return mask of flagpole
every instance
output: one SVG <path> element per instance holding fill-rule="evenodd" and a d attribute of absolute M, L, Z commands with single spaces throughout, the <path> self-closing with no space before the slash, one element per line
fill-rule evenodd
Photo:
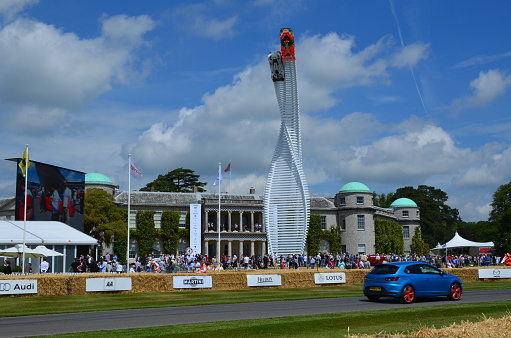
<path fill-rule="evenodd" d="M 231 179 L 232 171 L 231 167 L 229 167 L 229 191 L 232 195 L 232 190 Z M 232 160 L 230 160 L 229 165 L 230 166 L 231 166 L 232 162 Z M 241 227 L 241 224 L 240 225 Z"/>
<path fill-rule="evenodd" d="M 218 174 L 217 178 L 218 180 L 218 204 L 217 223 L 218 231 L 217 252 L 218 271 L 220 271 L 221 260 L 220 247 L 221 249 L 220 240 L 220 235 L 221 227 L 220 223 L 221 217 L 220 218 L 221 206 L 221 176 L 221 164 L 219 161 Z"/>
<path fill-rule="evenodd" d="M 129 258 L 130 238 L 130 224 L 131 216 L 130 212 L 131 212 L 130 208 L 131 200 L 131 154 L 129 154 L 128 157 L 128 209 L 128 218 L 127 239 L 127 247 L 126 266 L 126 270 L 128 273 L 129 269 Z"/>
<path fill-rule="evenodd" d="M 22 161 L 25 161 L 24 165 L 25 169 L 25 176 L 24 203 L 24 212 L 23 217 L 24 221 L 23 240 L 23 245 L 22 264 L 22 274 L 25 274 L 25 254 L 26 234 L 26 230 L 27 200 L 28 178 L 28 168 L 27 159 L 29 159 L 29 152 L 28 148 L 29 146 L 30 145 L 26 144 L 26 154 L 25 158 L 22 158 Z"/>

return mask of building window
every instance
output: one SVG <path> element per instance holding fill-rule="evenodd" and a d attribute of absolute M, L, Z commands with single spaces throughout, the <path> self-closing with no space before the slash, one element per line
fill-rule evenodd
<path fill-rule="evenodd" d="M 407 210 L 403 210 L 402 213 L 402 217 L 404 217 L 408 218 L 409 216 L 409 211 Z"/>
<path fill-rule="evenodd" d="M 364 197 L 362 196 L 357 196 L 357 202 L 355 203 L 360 204 L 364 204 Z"/>
<path fill-rule="evenodd" d="M 331 252 L 330 242 L 329 242 L 326 240 L 322 239 L 320 242 L 320 252 L 322 252 L 326 253 Z"/>
<path fill-rule="evenodd" d="M 346 245 L 341 245 L 341 253 L 346 253 L 347 251 L 346 252 L 347 248 Z"/>
<path fill-rule="evenodd" d="M 180 214 L 179 227 L 182 228 L 186 228 L 186 218 L 187 212 L 181 212 Z"/>
<path fill-rule="evenodd" d="M 366 250 L 366 248 L 365 244 L 358 244 L 358 254 L 365 254 Z"/>
<path fill-rule="evenodd" d="M 327 229 L 326 220 L 326 216 L 321 216 L 321 228 L 322 230 L 326 230 Z"/>
<path fill-rule="evenodd" d="M 417 209 L 416 214 L 417 219 L 419 216 L 419 212 Z"/>
<path fill-rule="evenodd" d="M 345 205 L 346 204 L 345 197 L 340 197 L 339 203 L 341 204 L 339 205 Z"/>
<path fill-rule="evenodd" d="M 403 226 L 403 238 L 405 239 L 409 239 L 410 237 L 410 231 L 409 226 Z"/>
<path fill-rule="evenodd" d="M 365 219 L 364 215 L 357 215 L 357 229 L 360 230 L 365 230 Z"/>
<path fill-rule="evenodd" d="M 341 224 L 341 230 L 346 230 L 346 220 L 347 219 L 343 218 Z"/>

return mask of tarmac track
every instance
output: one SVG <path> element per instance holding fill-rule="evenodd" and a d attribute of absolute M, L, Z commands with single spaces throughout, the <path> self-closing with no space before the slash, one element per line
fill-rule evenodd
<path fill-rule="evenodd" d="M 104 330 L 113 330 L 131 328 L 138 328 L 197 323 L 294 316 L 392 309 L 404 307 L 420 307 L 453 304 L 443 298 L 421 299 L 409 305 L 401 304 L 389 299 L 383 299 L 375 303 L 361 297 L 314 299 L 304 300 L 229 304 L 141 309 L 92 312 L 0 318 L 0 337 L 19 337 Z M 463 304 L 507 300 L 511 300 L 511 289 L 498 290 L 472 291 L 464 292 L 461 299 L 455 304 Z"/>

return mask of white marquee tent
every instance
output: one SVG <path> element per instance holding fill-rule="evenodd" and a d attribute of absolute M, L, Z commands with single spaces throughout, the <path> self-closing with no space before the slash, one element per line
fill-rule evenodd
<path fill-rule="evenodd" d="M 446 243 L 442 245 L 438 244 L 435 248 L 432 249 L 433 252 L 440 252 L 444 250 L 455 248 L 469 247 L 480 248 L 494 248 L 494 242 L 476 242 L 468 240 L 462 237 L 456 232 L 453 238 Z"/>
<path fill-rule="evenodd" d="M 61 256 L 48 257 L 47 259 L 50 264 L 50 271 L 60 273 L 68 271 L 69 266 L 77 255 L 77 246 L 86 246 L 99 245 L 96 239 L 61 222 L 53 221 L 26 221 L 25 244 L 32 249 L 39 245 L 43 245 L 47 248 L 65 254 Z M 0 249 L 4 249 L 15 245 L 23 243 L 24 221 L 0 221 Z M 26 259 L 32 266 L 36 272 L 39 271 L 39 258 Z M 4 261 L 0 258 L 0 265 Z"/>

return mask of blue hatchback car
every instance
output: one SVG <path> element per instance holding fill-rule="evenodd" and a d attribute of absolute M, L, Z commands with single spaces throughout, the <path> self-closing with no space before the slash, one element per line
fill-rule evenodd
<path fill-rule="evenodd" d="M 377 301 L 382 297 L 392 297 L 399 300 L 404 303 L 412 303 L 416 298 L 438 296 L 446 296 L 450 300 L 459 300 L 462 293 L 462 281 L 456 276 L 448 274 L 434 266 L 426 263 L 420 262 L 403 261 L 381 264 L 377 264 L 364 278 L 364 294 L 370 301 Z"/>

